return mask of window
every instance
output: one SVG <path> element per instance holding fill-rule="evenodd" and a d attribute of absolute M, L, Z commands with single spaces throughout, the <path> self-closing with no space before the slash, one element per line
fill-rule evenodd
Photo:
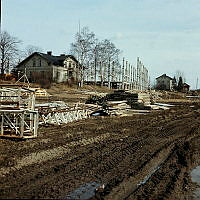
<path fill-rule="evenodd" d="M 56 76 L 57 80 L 60 79 L 60 73 L 61 72 L 57 71 Z"/>
<path fill-rule="evenodd" d="M 36 61 L 37 60 L 33 59 L 33 67 L 37 66 L 36 65 Z"/>
<path fill-rule="evenodd" d="M 73 75 L 73 72 L 71 71 L 68 72 L 69 77 L 70 79 Z"/>
<path fill-rule="evenodd" d="M 71 68 L 71 62 L 69 62 L 69 68 Z"/>
<path fill-rule="evenodd" d="M 41 68 L 42 63 L 41 59 L 39 59 L 39 65 Z"/>

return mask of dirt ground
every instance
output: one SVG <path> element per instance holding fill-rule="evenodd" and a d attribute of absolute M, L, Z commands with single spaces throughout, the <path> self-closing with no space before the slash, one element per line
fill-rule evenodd
<path fill-rule="evenodd" d="M 153 199 L 192 199 L 196 185 L 192 183 L 190 175 L 191 169 L 200 164 L 199 156 L 200 152 L 200 103 L 194 102 L 181 102 L 169 110 L 161 111 L 154 111 L 145 115 L 135 115 L 127 117 L 96 117 L 59 126 L 40 127 L 39 130 L 38 138 L 30 140 L 14 140 L 0 139 L 0 199 L 24 198 L 67 199 L 73 199 L 74 191 L 87 183 L 93 183 L 93 185 L 105 185 L 104 189 L 99 189 L 91 199 Z M 81 193 L 88 192 L 83 190 L 74 199 L 82 199 Z M 75 99 L 77 98 L 71 95 L 68 97 Z"/>

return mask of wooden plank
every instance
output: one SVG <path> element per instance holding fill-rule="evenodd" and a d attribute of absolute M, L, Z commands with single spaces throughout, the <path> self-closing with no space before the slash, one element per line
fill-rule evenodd
<path fill-rule="evenodd" d="M 9 138 L 13 138 L 26 139 L 36 138 L 38 136 L 32 136 L 34 135 L 28 136 L 24 136 L 10 135 L 0 135 L 0 137 Z"/>
<path fill-rule="evenodd" d="M 2 116 L 1 127 L 1 135 L 3 135 L 4 131 L 4 126 L 3 128 L 4 120 L 4 114 L 0 115 Z"/>

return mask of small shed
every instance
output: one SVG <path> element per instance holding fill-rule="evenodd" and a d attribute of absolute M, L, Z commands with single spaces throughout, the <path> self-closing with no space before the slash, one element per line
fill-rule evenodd
<path fill-rule="evenodd" d="M 188 92 L 190 89 L 190 85 L 189 85 L 186 83 L 184 83 L 183 86 L 183 92 Z"/>

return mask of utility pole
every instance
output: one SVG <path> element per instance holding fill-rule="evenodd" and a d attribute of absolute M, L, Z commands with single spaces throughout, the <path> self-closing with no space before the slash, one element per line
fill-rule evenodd
<path fill-rule="evenodd" d="M 0 0 L 0 34 L 1 36 L 1 32 L 2 22 L 2 0 Z"/>
<path fill-rule="evenodd" d="M 80 53 L 78 49 L 78 65 L 76 71 L 76 77 L 77 89 L 80 85 L 81 80 L 79 79 L 81 79 L 80 72 L 80 66 L 81 68 L 80 63 L 80 57 L 79 59 Z M 80 21 L 79 19 L 78 28 L 78 43 L 80 46 Z"/>
<path fill-rule="evenodd" d="M 198 88 L 198 78 L 197 76 L 196 85 L 196 91 Z"/>

